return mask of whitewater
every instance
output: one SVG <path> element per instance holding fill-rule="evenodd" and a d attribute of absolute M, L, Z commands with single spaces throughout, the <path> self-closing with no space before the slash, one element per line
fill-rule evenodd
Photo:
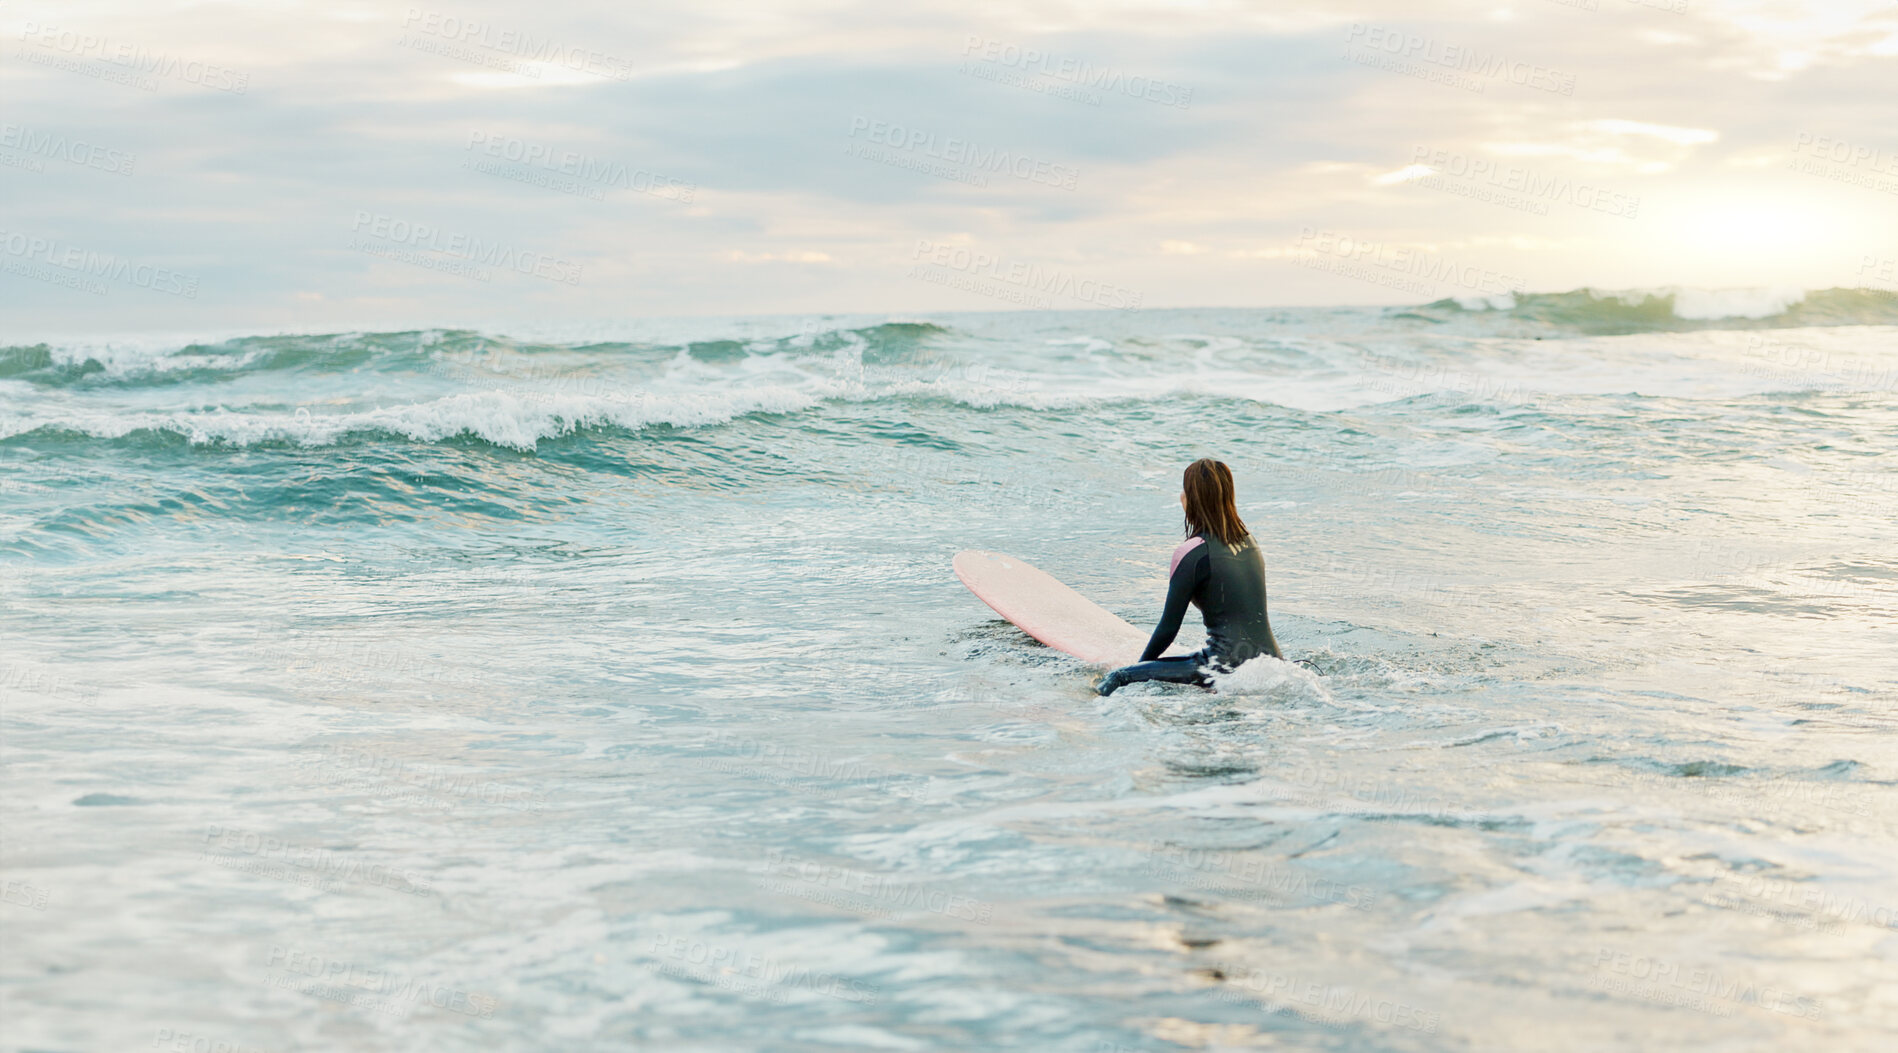
<path fill-rule="evenodd" d="M 1883 290 L 1666 290 L 1497 295 L 1403 307 L 1147 310 L 472 323 L 320 332 L 0 333 L 0 749 L 5 752 L 0 901 L 11 1049 L 372 1049 L 1319 1049 L 1880 1048 L 1898 1026 L 1898 719 L 1898 298 Z M 1268 568 L 1273 626 L 1289 659 L 1250 662 L 1207 691 L 1147 684 L 1096 697 L 1093 671 L 1001 622 L 949 573 L 960 549 L 1018 554 L 1144 629 L 1159 615 L 1183 465 L 1203 455 L 1228 461 Z"/>

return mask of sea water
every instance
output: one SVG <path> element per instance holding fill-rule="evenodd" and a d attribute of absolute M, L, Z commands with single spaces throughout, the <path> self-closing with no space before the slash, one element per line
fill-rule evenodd
<path fill-rule="evenodd" d="M 1830 291 L 1772 301 L 1578 293 L 1425 307 L 760 318 L 276 334 L 0 337 L 0 694 L 4 694 L 3 995 L 8 1049 L 348 1049 L 1875 1049 L 1898 1028 L 1898 306 L 1887 293 Z M 1277 638 L 1313 670 L 1261 658 L 1205 690 L 1143 684 L 1100 699 L 1093 671 L 1003 623 L 951 576 L 952 554 L 977 547 L 1028 559 L 1142 628 L 1159 615 L 1182 466 L 1203 455 L 1228 461 L 1267 564 Z"/>

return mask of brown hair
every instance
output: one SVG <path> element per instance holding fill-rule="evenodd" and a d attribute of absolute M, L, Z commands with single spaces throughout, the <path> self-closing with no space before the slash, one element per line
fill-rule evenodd
<path fill-rule="evenodd" d="M 1185 497 L 1185 528 L 1189 536 L 1203 532 L 1210 534 L 1229 547 L 1235 547 L 1251 535 L 1236 509 L 1234 481 L 1228 465 L 1211 458 L 1202 458 L 1189 465 L 1184 471 L 1182 486 Z"/>

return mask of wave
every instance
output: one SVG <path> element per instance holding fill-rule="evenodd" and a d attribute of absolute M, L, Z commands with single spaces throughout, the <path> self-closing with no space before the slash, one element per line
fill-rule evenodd
<path fill-rule="evenodd" d="M 755 323 L 713 319 L 687 320 L 663 337 L 629 338 L 625 326 L 575 324 L 522 336 L 464 328 L 232 336 L 194 341 L 141 336 L 0 346 L 0 383 L 19 382 L 38 388 L 158 388 L 235 382 L 254 377 L 333 377 L 353 373 L 499 383 L 550 378 L 574 380 L 591 371 L 659 368 L 672 363 L 726 365 L 793 354 L 844 354 L 864 368 L 945 362 L 941 349 L 984 339 L 975 332 L 934 321 L 897 319 L 851 324 L 819 317 Z M 1406 323 L 1422 322 L 1506 337 L 1622 335 L 1649 332 L 1898 324 L 1898 294 L 1874 289 L 1758 289 L 1710 290 L 1671 287 L 1614 291 L 1591 289 L 1441 300 L 1409 308 L 1328 308 L 1225 311 L 1253 343 L 1291 350 L 1307 337 L 1338 338 L 1361 328 L 1392 335 Z M 1105 320 L 1124 333 L 1035 340 L 1049 355 L 1108 355 L 1152 342 L 1129 318 Z M 1151 351 L 1214 357 L 1243 343 L 1223 334 L 1190 348 L 1153 346 Z M 1016 312 L 1029 328 L 1050 312 Z M 1152 311 L 1141 316 L 1162 319 L 1174 312 Z M 1083 330 L 1102 321 L 1076 319 Z"/>
<path fill-rule="evenodd" d="M 710 428 L 757 414 L 797 414 L 831 404 L 888 403 L 875 413 L 894 419 L 933 406 L 961 411 L 1145 415 L 1176 412 L 1289 415 L 1354 412 L 1385 404 L 1428 412 L 1454 406 L 1499 409 L 1589 395 L 1731 399 L 1770 393 L 1881 394 L 1895 390 L 1887 328 L 1862 325 L 1767 336 L 1719 328 L 1797 319 L 1856 319 L 1898 306 L 1861 291 L 1599 295 L 1587 290 L 1474 304 L 1444 301 L 1400 314 L 1377 306 L 1312 312 L 1207 311 L 1185 318 L 1168 313 L 1064 318 L 1028 313 L 946 323 L 902 320 L 840 325 L 835 318 L 680 322 L 672 333 L 540 332 L 533 339 L 466 329 L 257 336 L 180 343 L 151 337 L 86 344 L 0 348 L 0 449 L 105 442 L 122 448 L 324 446 L 374 441 L 453 443 L 464 440 L 521 450 L 578 433 Z M 1643 327 L 1714 330 L 1632 338 L 1577 330 Z M 1541 341 L 1563 319 L 1563 339 Z"/>
<path fill-rule="evenodd" d="M 912 360 L 933 338 L 952 333 L 948 327 L 925 321 L 892 321 L 860 327 L 794 326 L 771 335 L 675 341 L 554 341 L 519 339 L 464 329 L 241 336 L 216 341 L 173 344 L 140 338 L 0 347 L 0 380 L 17 380 L 44 387 L 117 386 L 159 387 L 217 382 L 267 374 L 335 375 L 367 369 L 387 373 L 459 375 L 483 369 L 532 375 L 549 372 L 534 360 L 563 355 L 585 355 L 629 366 L 644 361 L 660 363 L 681 357 L 711 364 L 787 352 L 828 353 L 849 350 L 867 364 L 893 364 Z"/>
<path fill-rule="evenodd" d="M 1560 293 L 1522 293 L 1485 297 L 1443 299 L 1399 314 L 1434 321 L 1467 318 L 1505 320 L 1589 335 L 1621 335 L 1645 332 L 1672 332 L 1696 330 L 1898 324 L 1898 292 L 1863 288 L 1807 291 L 1781 288 L 1715 290 L 1668 287 L 1612 291 L 1584 288 Z"/>
<path fill-rule="evenodd" d="M 0 442 L 27 439 L 119 440 L 164 446 L 180 442 L 205 446 L 329 446 L 357 438 L 390 437 L 430 443 L 465 437 L 520 450 L 534 450 L 539 442 L 601 427 L 636 431 L 655 426 L 693 427 L 724 423 L 746 414 L 795 412 L 848 393 L 841 388 L 767 386 L 710 394 L 669 394 L 561 395 L 491 392 L 457 395 L 392 408 L 313 415 L 307 409 L 235 412 L 68 412 L 51 418 L 17 422 L 12 432 L 0 432 Z"/>
<path fill-rule="evenodd" d="M 387 369 L 426 364 L 434 354 L 456 348 L 458 335 L 482 343 L 480 335 L 428 331 L 407 333 L 246 336 L 215 342 L 169 346 L 146 340 L 113 341 L 60 345 L 38 344 L 0 348 L 0 377 L 48 386 L 141 384 L 155 386 L 210 382 L 252 373 L 289 372 L 342 373 L 372 365 Z"/>

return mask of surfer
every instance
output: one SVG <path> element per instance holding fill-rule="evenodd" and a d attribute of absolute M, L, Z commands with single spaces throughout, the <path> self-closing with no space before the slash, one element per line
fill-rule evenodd
<path fill-rule="evenodd" d="M 1186 467 L 1180 496 L 1187 538 L 1172 554 L 1167 595 L 1162 615 L 1138 663 L 1112 671 L 1097 686 L 1102 696 L 1130 683 L 1154 680 L 1212 686 L 1203 669 L 1226 673 L 1259 654 L 1282 658 L 1267 617 L 1265 568 L 1260 552 L 1236 510 L 1233 476 L 1227 464 L 1205 457 Z M 1207 633 L 1205 648 L 1190 655 L 1165 658 L 1158 657 L 1174 642 L 1189 602 L 1200 609 Z"/>

